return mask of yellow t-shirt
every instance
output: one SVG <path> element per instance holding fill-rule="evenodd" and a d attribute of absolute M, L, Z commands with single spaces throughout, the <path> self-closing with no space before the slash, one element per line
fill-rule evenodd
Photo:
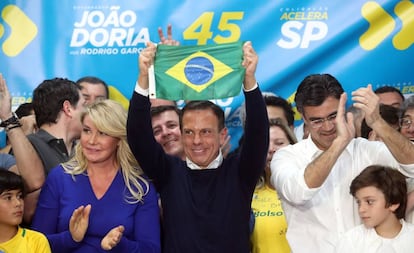
<path fill-rule="evenodd" d="M 31 230 L 19 227 L 17 234 L 10 240 L 6 242 L 0 244 L 0 253 L 51 253 L 51 251 L 48 240 L 43 234 L 36 231 Z"/>
<path fill-rule="evenodd" d="M 255 190 L 251 205 L 255 218 L 254 230 L 251 236 L 252 248 L 252 253 L 289 253 L 290 249 L 286 237 L 287 225 L 281 203 L 276 191 L 266 186 Z"/>

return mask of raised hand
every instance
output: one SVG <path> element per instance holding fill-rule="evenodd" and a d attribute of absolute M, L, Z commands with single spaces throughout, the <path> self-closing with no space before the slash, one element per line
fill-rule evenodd
<path fill-rule="evenodd" d="M 28 135 L 37 132 L 38 128 L 36 122 L 36 120 L 35 115 L 30 115 L 20 118 L 19 120 L 22 125 L 22 127 L 21 127 L 25 135 Z"/>
<path fill-rule="evenodd" d="M 246 90 L 253 88 L 256 83 L 255 73 L 258 62 L 258 56 L 252 46 L 252 42 L 248 41 L 243 45 L 243 60 L 242 64 L 246 69 L 244 81 L 243 83 Z"/>
<path fill-rule="evenodd" d="M 336 121 L 337 137 L 342 139 L 344 144 L 346 145 L 354 138 L 355 134 L 355 127 L 353 121 L 353 117 L 352 113 L 348 113 L 346 114 L 345 106 L 346 106 L 347 97 L 346 93 L 342 93 L 340 98 L 338 107 L 337 111 L 337 115 L 335 121 Z"/>
<path fill-rule="evenodd" d="M 9 119 L 12 115 L 11 106 L 11 97 L 5 80 L 2 75 L 1 73 L 0 76 L 0 118 L 1 120 L 5 120 Z"/>
<path fill-rule="evenodd" d="M 141 51 L 141 52 L 139 56 L 139 64 L 140 74 L 144 75 L 148 75 L 148 70 L 150 66 L 154 63 L 154 59 L 156 51 L 156 45 L 150 42 L 147 42 L 147 47 Z"/>
<path fill-rule="evenodd" d="M 123 235 L 124 230 L 124 226 L 120 225 L 110 230 L 103 239 L 102 238 L 101 245 L 102 249 L 106 250 L 110 250 L 117 245 L 120 241 Z"/>
<path fill-rule="evenodd" d="M 365 115 L 365 120 L 368 126 L 372 127 L 372 126 L 377 120 L 382 118 L 381 117 L 379 111 L 379 97 L 373 92 L 372 87 L 370 83 L 367 87 L 363 87 L 356 90 L 356 91 L 352 92 L 352 99 L 354 102 L 354 107 L 359 108 L 364 111 Z"/>
<path fill-rule="evenodd" d="M 138 59 L 139 70 L 138 83 L 142 89 L 148 89 L 149 85 L 149 69 L 152 64 L 153 66 L 156 49 L 156 45 L 151 42 L 147 42 L 147 47 L 141 51 L 141 52 Z"/>
<path fill-rule="evenodd" d="M 91 204 L 86 206 L 87 207 L 81 206 L 74 210 L 74 211 L 70 219 L 69 226 L 69 230 L 74 241 L 78 242 L 82 241 L 87 230 L 89 223 L 89 217 L 91 208 Z"/>
<path fill-rule="evenodd" d="M 170 23 L 167 28 L 167 38 L 164 37 L 163 31 L 161 27 L 158 28 L 158 32 L 160 40 L 160 44 L 176 46 L 178 46 L 180 43 L 172 38 L 172 26 Z"/>

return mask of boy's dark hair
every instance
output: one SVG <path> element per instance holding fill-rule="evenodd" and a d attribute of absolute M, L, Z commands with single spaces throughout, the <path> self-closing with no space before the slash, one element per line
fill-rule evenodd
<path fill-rule="evenodd" d="M 159 106 L 151 107 L 150 111 L 151 117 L 151 118 L 157 116 L 162 113 L 168 111 L 173 111 L 177 113 L 178 117 L 180 117 L 181 111 L 180 109 L 175 106 L 171 105 L 161 105 Z"/>
<path fill-rule="evenodd" d="M 403 219 L 405 216 L 406 207 L 407 203 L 407 188 L 405 176 L 398 171 L 390 167 L 378 165 L 372 165 L 364 169 L 352 182 L 350 188 L 350 193 L 355 197 L 356 192 L 362 188 L 372 186 L 380 190 L 384 194 L 386 203 L 386 208 L 394 204 L 399 204 L 399 207 L 395 210 L 395 214 L 398 219 Z"/>
<path fill-rule="evenodd" d="M 187 111 L 202 110 L 211 110 L 218 120 L 218 129 L 221 130 L 225 127 L 225 120 L 224 111 L 217 105 L 210 101 L 206 100 L 201 100 L 203 101 L 191 101 L 186 104 L 182 110 L 182 112 L 179 119 L 180 123 L 180 129 L 182 129 L 182 119 L 184 115 Z"/>
<path fill-rule="evenodd" d="M 76 107 L 81 95 L 80 94 L 80 88 L 77 84 L 70 80 L 63 78 L 53 78 L 55 79 L 45 80 L 34 90 L 32 103 L 35 113 L 37 126 L 40 127 L 46 123 L 56 123 L 59 115 L 63 107 L 63 102 L 67 100 L 74 107 Z"/>
<path fill-rule="evenodd" d="M 5 169 L 1 168 L 0 171 L 0 194 L 1 194 L 6 191 L 13 190 L 21 190 L 23 194 L 24 196 L 25 194 L 24 189 L 24 185 L 23 180 L 21 176 L 14 173 Z"/>
<path fill-rule="evenodd" d="M 322 104 L 328 97 L 333 97 L 339 100 L 341 95 L 344 91 L 340 83 L 336 78 L 329 74 L 314 74 L 308 76 L 302 81 L 298 87 L 296 92 L 295 99 L 296 106 L 299 112 L 303 114 L 303 108 L 306 106 L 318 106 Z"/>

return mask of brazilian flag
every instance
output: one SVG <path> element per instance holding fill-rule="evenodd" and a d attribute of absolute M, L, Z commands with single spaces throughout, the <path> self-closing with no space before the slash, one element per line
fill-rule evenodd
<path fill-rule="evenodd" d="M 193 46 L 178 46 L 158 45 L 154 64 L 155 84 L 155 88 L 150 86 L 150 97 L 172 100 L 205 100 L 232 97 L 236 96 L 240 93 L 245 71 L 245 68 L 241 65 L 243 53 L 242 50 L 242 42 L 215 45 Z"/>

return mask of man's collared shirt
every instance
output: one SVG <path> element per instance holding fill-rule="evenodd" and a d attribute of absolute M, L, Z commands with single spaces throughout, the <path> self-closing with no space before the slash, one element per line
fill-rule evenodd
<path fill-rule="evenodd" d="M 186 158 L 186 162 L 188 167 L 193 170 L 208 169 L 215 169 L 219 167 L 222 164 L 223 160 L 223 156 L 221 151 L 220 149 L 219 154 L 207 167 L 203 168 L 198 165 L 194 163 L 187 157 Z"/>
<path fill-rule="evenodd" d="M 370 165 L 380 164 L 396 168 L 405 175 L 409 177 L 414 177 L 414 165 L 403 165 L 398 163 L 389 151 L 384 143 L 360 138 L 353 139 L 338 158 L 329 175 L 321 187 L 310 189 L 305 182 L 304 177 L 305 167 L 322 153 L 313 142 L 311 137 L 296 144 L 285 147 L 276 152 L 271 163 L 272 176 L 271 182 L 277 190 L 281 199 L 288 225 L 287 237 L 293 253 L 299 253 L 316 252 L 321 253 L 334 252 L 334 247 L 340 237 L 348 230 L 360 223 L 357 206 L 349 190 L 351 182 L 363 169 Z"/>
<path fill-rule="evenodd" d="M 46 175 L 53 168 L 62 163 L 68 161 L 70 157 L 67 150 L 63 139 L 59 139 L 50 134 L 46 131 L 40 128 L 39 131 L 33 134 L 28 135 L 28 138 L 32 144 L 41 159 L 45 169 Z M 73 144 L 73 149 L 76 144 Z"/>

